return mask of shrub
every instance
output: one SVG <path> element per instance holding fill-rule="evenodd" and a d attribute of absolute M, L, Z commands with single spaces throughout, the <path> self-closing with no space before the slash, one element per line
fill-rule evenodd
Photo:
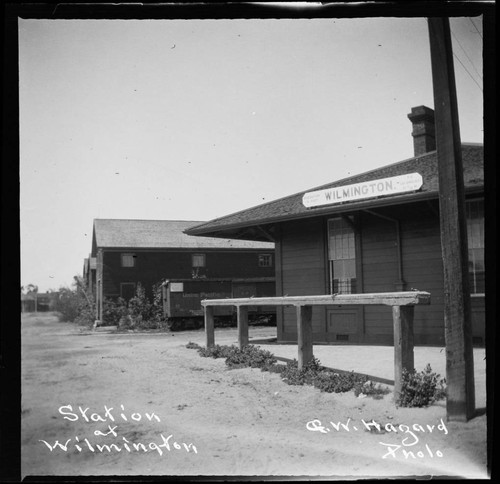
<path fill-rule="evenodd" d="M 313 378 L 312 383 L 314 386 L 322 391 L 330 393 L 341 393 L 349 391 L 353 389 L 360 378 L 364 378 L 351 373 L 341 374 L 328 370 L 318 372 Z"/>
<path fill-rule="evenodd" d="M 74 290 L 67 287 L 59 287 L 59 294 L 55 309 L 59 314 L 59 320 L 61 321 L 74 322 L 78 315 L 79 311 L 80 302 Z"/>
<path fill-rule="evenodd" d="M 215 345 L 212 347 L 207 347 L 209 348 L 201 347 L 198 349 L 198 353 L 203 357 L 222 358 L 226 358 L 232 350 L 237 348 L 233 345 L 234 346 L 227 346 Z"/>
<path fill-rule="evenodd" d="M 282 380 L 291 385 L 297 385 L 312 384 L 313 378 L 321 369 L 320 361 L 314 357 L 311 361 L 304 365 L 300 371 L 298 368 L 298 361 L 295 359 L 287 363 L 286 367 L 282 372 Z"/>
<path fill-rule="evenodd" d="M 196 343 L 192 342 L 189 342 L 186 344 L 186 348 L 191 349 L 199 349 L 202 347 Z"/>
<path fill-rule="evenodd" d="M 166 320 L 164 316 L 163 309 L 163 302 L 162 289 L 163 281 L 159 281 L 158 283 L 154 284 L 152 288 L 153 294 L 153 299 L 151 308 L 151 312 L 150 316 L 152 320 L 158 328 L 166 328 Z"/>
<path fill-rule="evenodd" d="M 439 374 L 433 372 L 429 363 L 424 370 L 418 373 L 414 369 L 410 372 L 403 368 L 401 392 L 396 399 L 396 405 L 406 407 L 422 407 L 427 406 L 436 401 L 445 397 L 445 379 L 441 379 Z"/>
<path fill-rule="evenodd" d="M 151 304 L 146 296 L 144 288 L 141 283 L 137 283 L 136 292 L 135 296 L 130 299 L 128 303 L 128 312 L 134 323 L 134 326 L 139 325 L 144 321 L 149 321 L 151 318 Z"/>
<path fill-rule="evenodd" d="M 263 350 L 253 345 L 246 345 L 241 350 L 238 348 L 233 346 L 226 357 L 226 364 L 231 368 L 246 366 L 253 368 L 260 368 L 264 371 L 266 371 L 277 362 L 277 361 L 273 354 L 266 350 Z"/>
<path fill-rule="evenodd" d="M 104 298 L 103 303 L 103 325 L 119 325 L 121 319 L 126 316 L 127 312 L 127 305 L 124 299 L 120 298 L 114 299 Z"/>
<path fill-rule="evenodd" d="M 59 287 L 59 296 L 56 302 L 55 308 L 59 315 L 59 320 L 62 321 L 74 322 L 78 324 L 89 326 L 93 325 L 95 318 L 95 303 L 91 294 L 89 294 L 85 285 L 79 276 L 74 276 L 74 281 L 71 288 L 67 287 Z"/>

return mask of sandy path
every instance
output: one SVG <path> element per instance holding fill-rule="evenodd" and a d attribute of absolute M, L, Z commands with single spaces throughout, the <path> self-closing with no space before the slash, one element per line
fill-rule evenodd
<path fill-rule="evenodd" d="M 355 398 L 353 393 L 327 394 L 310 387 L 295 387 L 284 384 L 278 375 L 251 369 L 228 370 L 223 360 L 201 358 L 195 350 L 184 348 L 188 341 L 204 343 L 204 332 L 165 334 L 124 334 L 90 333 L 70 324 L 58 323 L 55 318 L 27 316 L 22 321 L 22 381 L 23 395 L 22 422 L 22 475 L 268 475 L 338 476 L 458 475 L 464 477 L 486 477 L 486 416 L 477 417 L 466 424 L 446 423 L 441 431 L 437 427 L 446 414 L 443 402 L 425 409 L 395 409 L 390 393 L 381 400 Z M 397 449 L 392 455 L 384 457 L 390 448 L 416 441 L 409 432 L 377 434 L 364 431 L 364 423 L 373 419 L 382 424 L 421 425 L 424 432 L 415 431 L 417 444 Z M 216 341 L 222 345 L 236 342 L 236 330 L 226 329 L 217 332 Z M 272 335 L 273 328 L 251 328 L 251 336 L 258 338 Z M 324 432 L 307 430 L 307 423 L 317 419 L 326 428 Z M 69 438 L 67 450 L 52 447 L 56 439 L 65 445 Z M 99 451 L 98 444 L 116 444 L 109 450 Z M 146 445 L 146 451 L 133 449 L 133 443 Z M 415 458 L 403 455 L 403 448 L 414 453 Z M 347 425 L 336 430 L 330 421 Z M 78 410 L 79 405 L 85 411 L 88 423 Z M 69 404 L 63 410 L 70 421 L 57 410 Z M 431 434 L 426 424 L 435 426 Z M 105 417 L 105 406 L 112 410 Z"/>

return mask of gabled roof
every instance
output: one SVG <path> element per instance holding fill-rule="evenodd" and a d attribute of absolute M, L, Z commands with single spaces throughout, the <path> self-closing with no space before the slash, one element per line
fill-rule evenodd
<path fill-rule="evenodd" d="M 221 237 L 230 235 L 236 237 L 245 228 L 265 225 L 284 221 L 357 210 L 364 208 L 405 203 L 413 201 L 438 198 L 438 175 L 437 152 L 433 151 L 428 153 L 317 187 L 216 219 L 190 228 L 186 233 L 194 235 Z M 303 195 L 307 192 L 407 174 L 418 172 L 423 177 L 423 184 L 420 190 L 414 192 L 354 201 L 331 205 L 311 208 L 306 208 L 302 202 Z M 462 146 L 462 160 L 464 171 L 464 183 L 466 192 L 483 192 L 484 184 L 483 159 L 484 150 L 482 145 L 465 143 Z M 259 240 L 261 236 L 257 235 L 255 240 Z"/>
<path fill-rule="evenodd" d="M 258 249 L 273 250 L 274 244 L 270 243 L 214 238 L 198 237 L 187 235 L 184 231 L 191 226 L 198 225 L 203 222 L 191 221 L 167 220 L 139 220 L 117 219 L 94 219 L 92 256 L 98 248 L 147 249 Z"/>

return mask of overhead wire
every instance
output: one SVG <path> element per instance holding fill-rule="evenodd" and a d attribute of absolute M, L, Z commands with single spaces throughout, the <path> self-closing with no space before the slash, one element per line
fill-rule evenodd
<path fill-rule="evenodd" d="M 453 37 L 458 45 L 465 55 L 472 66 L 474 70 L 481 80 L 482 82 L 482 76 L 475 67 L 474 63 L 465 50 L 463 46 L 454 33 L 450 25 L 450 31 Z M 479 83 L 474 77 L 469 70 L 464 64 L 453 49 L 453 55 L 462 66 L 465 71 L 483 93 L 483 88 Z"/>
<path fill-rule="evenodd" d="M 468 19 L 470 22 L 474 27 L 477 32 L 481 38 L 482 40 L 483 38 L 481 33 L 470 17 L 468 17 Z"/>
<path fill-rule="evenodd" d="M 476 68 L 473 61 L 471 59 L 460 42 L 451 29 L 450 30 L 453 37 L 456 41 L 459 46 L 469 61 L 476 73 L 481 79 L 482 81 L 482 77 L 481 75 Z"/>

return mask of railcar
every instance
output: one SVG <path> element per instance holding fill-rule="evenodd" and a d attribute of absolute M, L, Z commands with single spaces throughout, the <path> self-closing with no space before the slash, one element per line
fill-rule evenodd
<path fill-rule="evenodd" d="M 261 278 L 211 279 L 207 278 L 193 279 L 168 279 L 162 285 L 163 313 L 169 328 L 173 331 L 189 329 L 198 329 L 204 327 L 204 313 L 201 301 L 205 299 L 216 299 L 275 296 L 275 278 Z M 249 307 L 249 324 L 276 324 L 276 308 L 271 306 Z M 215 327 L 233 326 L 236 324 L 236 314 L 234 306 L 222 306 L 214 308 Z"/>

